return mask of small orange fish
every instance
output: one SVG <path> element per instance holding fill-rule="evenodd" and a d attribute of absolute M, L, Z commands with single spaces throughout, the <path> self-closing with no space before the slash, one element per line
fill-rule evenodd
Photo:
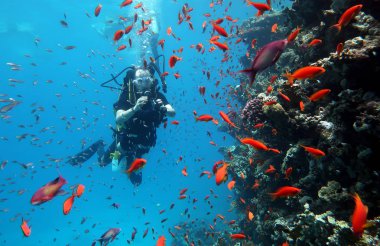
<path fill-rule="evenodd" d="M 220 26 L 216 24 L 213 24 L 213 29 L 219 33 L 221 35 L 225 37 L 228 37 L 228 34 L 225 29 Z"/>
<path fill-rule="evenodd" d="M 270 84 L 267 88 L 266 93 L 268 96 L 273 90 L 273 88 Z"/>
<path fill-rule="evenodd" d="M 318 91 L 313 94 L 309 97 L 309 100 L 313 102 L 317 101 L 324 97 L 332 91 L 329 89 L 322 89 Z"/>
<path fill-rule="evenodd" d="M 173 74 L 173 76 L 177 79 L 181 77 L 181 75 L 177 72 L 178 73 Z"/>
<path fill-rule="evenodd" d="M 289 178 L 293 170 L 292 167 L 290 167 L 286 169 L 285 174 L 285 179 L 289 180 Z"/>
<path fill-rule="evenodd" d="M 304 110 L 304 104 L 301 100 L 299 104 L 300 108 L 300 111 L 303 112 Z"/>
<path fill-rule="evenodd" d="M 219 115 L 221 116 L 223 120 L 231 126 L 235 128 L 239 129 L 229 118 L 227 114 L 222 111 L 219 111 Z"/>
<path fill-rule="evenodd" d="M 63 214 L 66 215 L 71 211 L 74 201 L 75 197 L 75 195 L 72 195 L 68 198 L 67 198 L 63 204 Z"/>
<path fill-rule="evenodd" d="M 278 93 L 282 98 L 288 102 L 290 102 L 290 98 L 284 94 L 280 91 L 278 91 Z"/>
<path fill-rule="evenodd" d="M 125 34 L 126 35 L 127 34 L 132 30 L 133 26 L 134 25 L 130 25 L 129 27 L 128 25 L 125 29 L 124 35 Z"/>
<path fill-rule="evenodd" d="M 169 27 L 167 29 L 167 35 L 170 35 L 168 36 L 172 35 L 172 29 L 173 28 Z"/>
<path fill-rule="evenodd" d="M 21 226 L 20 226 L 25 237 L 29 237 L 31 234 L 31 227 L 28 226 L 27 221 L 22 218 L 22 222 Z"/>
<path fill-rule="evenodd" d="M 271 8 L 268 4 L 260 3 L 256 3 L 249 0 L 247 0 L 247 4 L 254 7 L 258 10 L 258 14 L 257 12 L 256 16 L 260 16 L 266 11 L 272 10 L 271 9 Z"/>
<path fill-rule="evenodd" d="M 216 41 L 215 41 L 212 43 L 222 50 L 223 50 L 224 53 L 226 50 L 229 50 L 229 48 L 227 44 L 218 42 Z"/>
<path fill-rule="evenodd" d="M 236 182 L 234 178 L 233 180 L 229 182 L 227 186 L 229 190 L 232 190 L 234 187 Z"/>
<path fill-rule="evenodd" d="M 184 167 L 181 172 L 183 172 L 181 173 L 185 176 L 188 176 L 187 169 L 187 167 Z"/>
<path fill-rule="evenodd" d="M 126 0 L 122 2 L 120 6 L 120 8 L 124 7 L 131 4 L 133 1 L 134 0 Z"/>
<path fill-rule="evenodd" d="M 231 239 L 244 239 L 247 237 L 243 234 L 233 234 L 229 237 L 231 237 Z"/>
<path fill-rule="evenodd" d="M 310 47 L 322 44 L 322 40 L 320 39 L 313 39 L 308 45 L 308 47 Z"/>
<path fill-rule="evenodd" d="M 297 36 L 299 33 L 301 29 L 302 28 L 297 27 L 296 30 L 295 30 L 289 35 L 287 39 L 289 41 L 287 42 L 291 42 L 294 41 Z"/>
<path fill-rule="evenodd" d="M 117 30 L 114 34 L 114 38 L 113 39 L 115 42 L 121 39 L 121 38 L 124 34 L 123 30 Z"/>
<path fill-rule="evenodd" d="M 336 52 L 338 57 L 339 57 L 343 50 L 343 43 L 339 43 L 336 48 Z"/>
<path fill-rule="evenodd" d="M 179 125 L 179 121 L 175 120 L 174 120 L 170 123 L 174 125 Z"/>
<path fill-rule="evenodd" d="M 301 145 L 300 146 L 302 147 L 314 157 L 318 158 L 326 155 L 325 154 L 323 151 L 322 151 L 318 149 L 314 148 Z"/>
<path fill-rule="evenodd" d="M 368 211 L 368 207 L 363 204 L 358 194 L 356 192 L 353 196 L 355 203 L 355 208 L 352 217 L 352 229 L 354 233 L 355 236 L 361 237 L 364 232 L 364 228 L 366 224 Z"/>
<path fill-rule="evenodd" d="M 138 3 L 138 4 L 134 6 L 134 9 L 137 9 L 142 7 L 142 2 Z"/>
<path fill-rule="evenodd" d="M 223 166 L 217 169 L 215 175 L 216 180 L 216 184 L 219 185 L 223 182 L 225 182 L 228 178 L 227 167 L 228 169 L 229 164 L 225 163 L 223 163 Z"/>
<path fill-rule="evenodd" d="M 206 114 L 205 115 L 201 115 L 195 119 L 197 120 L 195 121 L 203 121 L 208 122 L 213 120 L 214 118 L 210 115 Z"/>
<path fill-rule="evenodd" d="M 322 74 L 326 71 L 323 67 L 311 66 L 307 66 L 297 70 L 292 74 L 288 72 L 285 72 L 287 73 L 283 76 L 287 77 L 288 81 L 291 86 L 293 85 L 294 80 L 298 79 L 303 80 L 309 78 L 314 78 Z"/>
<path fill-rule="evenodd" d="M 117 51 L 119 51 L 123 50 L 128 46 L 124 45 L 120 45 L 117 49 Z"/>
<path fill-rule="evenodd" d="M 94 13 L 96 17 L 99 15 L 102 8 L 102 5 L 100 4 L 99 3 L 95 9 L 95 12 Z"/>
<path fill-rule="evenodd" d="M 177 61 L 181 61 L 182 59 L 183 58 L 174 55 L 170 57 L 169 62 L 169 67 L 172 68 L 174 67 Z"/>
<path fill-rule="evenodd" d="M 285 186 L 281 187 L 273 193 L 268 193 L 271 195 L 272 199 L 273 200 L 274 200 L 281 197 L 289 197 L 294 196 L 300 193 L 301 191 L 301 189 L 295 187 L 289 186 Z"/>
<path fill-rule="evenodd" d="M 360 5 L 356 5 L 346 10 L 342 15 L 338 21 L 338 23 L 330 27 L 337 29 L 338 33 L 341 31 L 342 27 L 343 27 L 347 26 L 350 22 L 361 10 L 363 6 L 362 4 L 358 4 Z"/>
<path fill-rule="evenodd" d="M 258 178 L 257 180 L 256 178 L 254 185 L 253 184 L 252 189 L 258 189 L 260 185 L 259 182 Z"/>
<path fill-rule="evenodd" d="M 164 236 L 160 236 L 157 241 L 156 244 L 156 246 L 165 246 L 166 244 L 166 238 Z"/>
<path fill-rule="evenodd" d="M 85 186 L 81 184 L 79 184 L 76 189 L 75 193 L 73 194 L 75 195 L 79 198 L 81 197 L 84 192 L 85 188 Z"/>
<path fill-rule="evenodd" d="M 269 165 L 269 167 L 265 172 L 265 174 L 271 174 L 275 172 L 276 172 L 276 170 L 273 165 Z"/>
<path fill-rule="evenodd" d="M 265 144 L 257 140 L 255 140 L 251 138 L 245 138 L 240 140 L 243 144 L 247 144 L 252 146 L 253 147 L 257 150 L 261 150 L 268 151 L 269 149 Z"/>
<path fill-rule="evenodd" d="M 254 219 L 254 214 L 250 211 L 248 211 L 247 214 L 247 219 L 250 221 L 252 221 L 253 217 Z"/>
<path fill-rule="evenodd" d="M 275 33 L 276 31 L 277 33 L 278 24 L 277 23 L 273 24 L 273 26 L 271 28 L 271 32 Z"/>
<path fill-rule="evenodd" d="M 125 171 L 129 176 L 131 173 L 139 170 L 145 166 L 147 162 L 145 159 L 141 158 L 138 158 L 134 160 L 130 166 L 128 170 Z"/>

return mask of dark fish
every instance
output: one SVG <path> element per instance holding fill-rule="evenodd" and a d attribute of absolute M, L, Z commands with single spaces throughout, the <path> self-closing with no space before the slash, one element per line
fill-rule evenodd
<path fill-rule="evenodd" d="M 16 106 L 22 102 L 18 101 L 12 100 L 12 103 L 6 105 L 0 108 L 0 112 L 3 113 L 5 113 L 11 110 Z"/>
<path fill-rule="evenodd" d="M 96 245 L 96 242 L 99 241 L 101 246 L 105 246 L 107 245 L 114 240 L 119 233 L 120 233 L 121 229 L 119 228 L 112 228 L 108 230 L 98 239 L 95 239 L 92 244 L 92 246 Z"/>

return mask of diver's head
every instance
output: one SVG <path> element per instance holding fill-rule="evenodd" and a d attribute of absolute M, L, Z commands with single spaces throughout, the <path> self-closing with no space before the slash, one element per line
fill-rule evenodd
<path fill-rule="evenodd" d="M 140 68 L 135 71 L 135 77 L 133 81 L 134 86 L 136 90 L 136 92 L 143 93 L 147 91 L 150 91 L 153 85 L 154 81 L 154 80 L 151 74 L 148 69 L 142 69 Z"/>

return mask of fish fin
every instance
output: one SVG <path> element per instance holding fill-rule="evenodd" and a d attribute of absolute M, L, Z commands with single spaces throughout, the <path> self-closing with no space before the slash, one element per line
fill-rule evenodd
<path fill-rule="evenodd" d="M 294 81 L 294 77 L 293 79 L 292 74 L 287 71 L 286 72 L 283 76 L 287 78 L 288 80 L 289 85 L 291 85 L 292 86 Z"/>
<path fill-rule="evenodd" d="M 57 195 L 61 195 L 60 196 L 68 194 L 65 192 L 67 191 L 65 191 L 61 189 L 57 192 L 56 196 Z"/>
<path fill-rule="evenodd" d="M 252 69 L 243 69 L 245 70 L 241 70 L 238 72 L 244 73 L 248 75 L 250 79 L 250 85 L 251 87 L 255 79 L 257 73 L 258 72 Z"/>
<path fill-rule="evenodd" d="M 331 25 L 330 29 L 336 29 L 338 34 L 339 33 L 340 33 L 342 26 L 340 24 L 336 24 L 332 26 Z"/>

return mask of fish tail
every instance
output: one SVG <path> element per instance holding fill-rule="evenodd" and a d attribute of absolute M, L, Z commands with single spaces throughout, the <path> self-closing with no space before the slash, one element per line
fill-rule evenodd
<path fill-rule="evenodd" d="M 330 27 L 332 29 L 336 29 L 338 33 L 341 31 L 342 26 L 338 23 L 339 24 L 336 24 Z"/>
<path fill-rule="evenodd" d="M 238 71 L 244 73 L 248 75 L 250 80 L 250 85 L 251 87 L 255 79 L 257 73 L 258 72 L 253 69 L 246 69 Z"/>
<path fill-rule="evenodd" d="M 268 193 L 271 197 L 272 201 L 276 200 L 277 196 L 277 194 L 275 193 Z"/>
<path fill-rule="evenodd" d="M 294 82 L 294 78 L 291 73 L 290 74 L 287 70 L 286 73 L 287 74 L 282 75 L 288 79 L 289 86 L 290 84 L 292 86 Z"/>

